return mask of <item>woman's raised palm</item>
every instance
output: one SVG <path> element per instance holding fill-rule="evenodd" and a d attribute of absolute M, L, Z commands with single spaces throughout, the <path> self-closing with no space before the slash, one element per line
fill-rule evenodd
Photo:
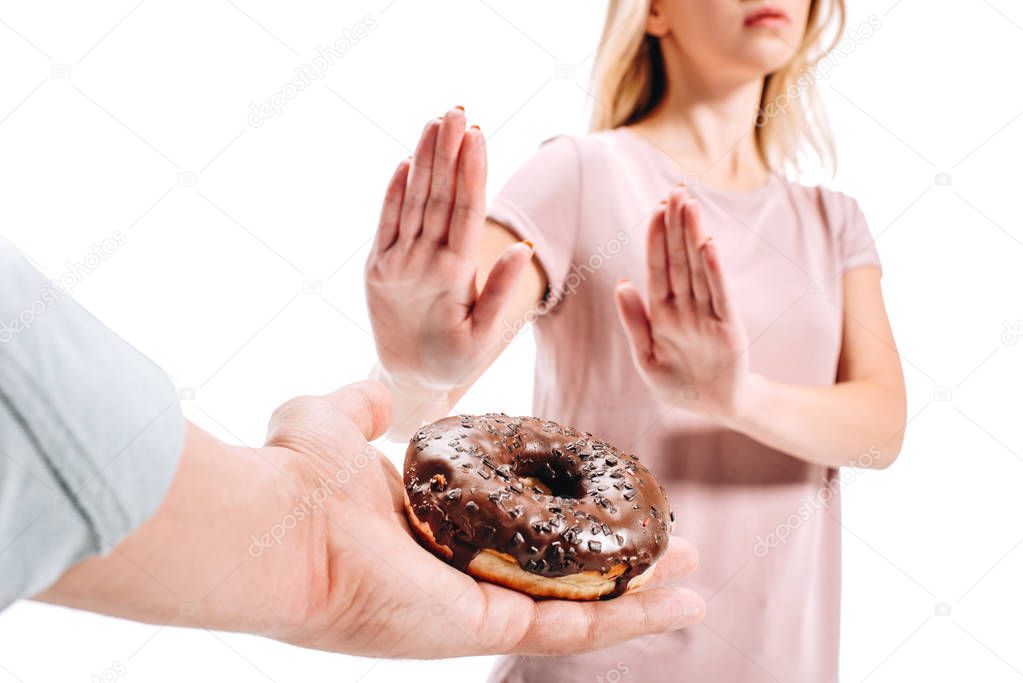
<path fill-rule="evenodd" d="M 466 130 L 464 112 L 457 108 L 426 124 L 413 158 L 400 163 L 388 186 L 376 240 L 366 266 L 366 289 L 371 320 L 381 365 L 391 377 L 428 388 L 447 389 L 464 384 L 500 346 L 500 318 L 517 280 L 532 256 L 532 247 L 522 242 L 505 249 L 494 265 L 482 289 L 476 286 L 476 268 L 485 218 L 486 151 L 484 138 L 478 127 Z"/>

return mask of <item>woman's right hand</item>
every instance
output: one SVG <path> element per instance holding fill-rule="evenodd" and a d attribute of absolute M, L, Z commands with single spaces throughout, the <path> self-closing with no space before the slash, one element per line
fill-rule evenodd
<path fill-rule="evenodd" d="M 427 123 L 412 159 L 400 162 L 387 189 L 376 240 L 366 266 L 366 288 L 369 311 L 380 362 L 391 383 L 428 392 L 450 390 L 470 382 L 499 351 L 501 321 L 516 284 L 532 256 L 532 245 L 517 241 L 500 253 L 481 289 L 477 287 L 476 274 L 485 222 L 486 153 L 484 136 L 476 126 L 466 130 L 464 112 L 458 107 Z"/>

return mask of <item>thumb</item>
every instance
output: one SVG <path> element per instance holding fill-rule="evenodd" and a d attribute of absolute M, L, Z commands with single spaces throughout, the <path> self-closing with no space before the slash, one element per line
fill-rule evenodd
<path fill-rule="evenodd" d="M 478 297 L 473 310 L 474 323 L 482 330 L 489 331 L 494 327 L 512 294 L 521 274 L 532 258 L 533 246 L 529 241 L 521 241 L 505 249 L 492 267 L 482 291 Z"/>
<path fill-rule="evenodd" d="M 390 392 L 382 382 L 367 380 L 345 386 L 323 397 L 330 402 L 333 408 L 347 417 L 363 435 L 367 441 L 371 441 L 384 433 L 388 427 L 391 419 L 392 398 Z"/>
<path fill-rule="evenodd" d="M 615 291 L 615 298 L 619 315 L 627 334 L 635 361 L 641 367 L 648 367 L 652 359 L 653 346 L 649 318 L 643 300 L 635 286 L 627 280 L 620 280 Z"/>

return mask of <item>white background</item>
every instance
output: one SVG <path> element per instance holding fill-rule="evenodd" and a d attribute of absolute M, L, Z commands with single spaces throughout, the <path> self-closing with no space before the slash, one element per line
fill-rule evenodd
<path fill-rule="evenodd" d="M 489 137 L 492 194 L 546 136 L 584 130 L 587 72 L 603 19 L 602 3 L 384 0 L 276 3 L 259 0 L 131 0 L 99 4 L 70 2 L 0 3 L 0 231 L 54 279 L 118 229 L 128 240 L 74 290 L 76 298 L 159 364 L 196 399 L 183 402 L 188 417 L 225 439 L 259 445 L 271 408 L 291 395 L 324 391 L 365 376 L 374 359 L 360 276 L 384 184 L 396 162 L 409 153 L 425 120 L 461 103 Z M 1023 10 L 1015 2 L 882 1 L 853 2 L 850 27 L 876 16 L 881 28 L 843 57 L 822 86 L 837 136 L 840 174 L 830 184 L 858 198 L 872 226 L 885 267 L 885 294 L 906 371 L 912 420 L 901 459 L 888 471 L 860 473 L 844 490 L 842 680 L 961 680 L 1012 681 L 1023 677 L 1020 619 L 1023 566 L 1023 421 L 1019 420 L 1023 314 L 1023 214 L 1019 202 L 1019 154 L 1023 147 L 1023 89 L 1013 85 L 1023 62 Z M 124 681 L 231 680 L 313 681 L 482 679 L 489 659 L 394 663 L 303 651 L 252 637 L 148 626 L 22 602 L 0 615 L 0 681 L 86 681 L 120 662 Z M 464 410 L 530 413 L 532 338 L 524 334 L 463 402 Z M 375 27 L 317 82 L 257 129 L 248 124 L 250 104 L 266 101 L 317 53 L 370 15 Z M 575 73 L 558 79 L 558 65 L 571 65 Z M 381 444 L 397 461 L 401 445 Z"/>

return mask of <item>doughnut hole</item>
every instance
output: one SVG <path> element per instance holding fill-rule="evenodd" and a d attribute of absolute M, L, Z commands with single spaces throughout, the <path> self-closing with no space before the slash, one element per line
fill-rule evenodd
<path fill-rule="evenodd" d="M 525 486 L 534 486 L 546 494 L 561 498 L 580 499 L 587 495 L 577 459 L 565 455 L 562 451 L 556 449 L 550 453 L 524 453 L 515 459 L 512 470 Z"/>

